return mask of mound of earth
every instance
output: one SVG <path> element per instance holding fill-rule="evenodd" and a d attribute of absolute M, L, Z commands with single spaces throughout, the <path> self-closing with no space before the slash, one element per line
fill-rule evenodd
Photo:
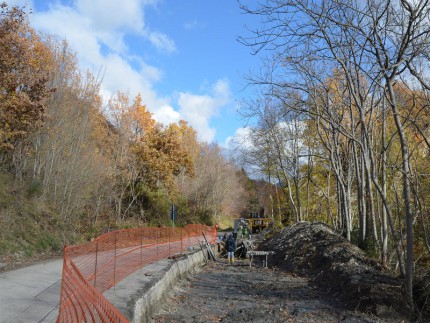
<path fill-rule="evenodd" d="M 426 268 L 417 268 L 415 273 L 414 284 L 414 298 L 417 308 L 418 314 L 417 321 L 430 321 L 430 271 Z"/>
<path fill-rule="evenodd" d="M 286 228 L 269 238 L 261 242 L 258 249 L 275 251 L 275 255 L 270 260 L 271 264 L 285 270 L 301 275 L 310 277 L 312 281 L 323 289 L 345 307 L 373 313 L 381 317 L 394 316 L 405 313 L 407 306 L 402 287 L 402 281 L 383 271 L 382 266 L 375 261 L 367 258 L 362 250 L 350 243 L 344 238 L 335 233 L 331 228 L 322 223 L 314 223 L 302 222 Z"/>

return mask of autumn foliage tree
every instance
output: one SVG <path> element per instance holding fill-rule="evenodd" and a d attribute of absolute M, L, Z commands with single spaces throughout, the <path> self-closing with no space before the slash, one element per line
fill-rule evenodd
<path fill-rule="evenodd" d="M 193 168 L 192 159 L 183 139 L 182 129 L 176 124 L 171 124 L 165 128 L 159 126 L 154 128 L 146 137 L 141 139 L 135 147 L 134 151 L 141 166 L 140 169 L 142 179 L 149 187 L 156 188 L 162 186 L 172 193 L 174 190 L 174 178 L 179 175 L 182 171 L 189 175 L 193 175 Z"/>
<path fill-rule="evenodd" d="M 120 92 L 110 101 L 109 109 L 116 132 L 115 136 L 116 148 L 113 152 L 116 176 L 118 180 L 117 211 L 118 218 L 122 218 L 133 213 L 142 214 L 150 207 L 147 202 L 148 192 L 163 192 L 165 199 L 171 201 L 179 192 L 175 184 L 175 178 L 181 174 L 192 177 L 194 170 L 193 155 L 197 145 L 195 131 L 183 121 L 165 126 L 155 121 L 147 108 L 142 102 L 141 96 L 137 95 L 132 103 L 126 95 Z"/>
<path fill-rule="evenodd" d="M 195 222 L 213 223 L 213 218 L 223 213 L 233 213 L 240 208 L 241 182 L 235 175 L 237 168 L 223 156 L 219 147 L 199 142 L 196 131 L 184 121 L 164 125 L 156 121 L 140 93 L 132 97 L 127 93 L 117 92 L 105 103 L 100 93 L 101 78 L 97 73 L 80 69 L 77 56 L 66 41 L 56 36 L 38 33 L 30 26 L 25 12 L 20 8 L 2 3 L 0 21 L 0 176 L 7 173 L 25 194 L 27 198 L 39 206 L 30 212 L 56 215 L 51 218 L 47 216 L 40 229 L 61 234 L 64 243 L 73 243 L 73 239 L 92 237 L 107 228 L 135 225 L 164 225 L 169 222 L 169 209 L 173 202 L 178 206 L 178 220 L 180 224 Z M 37 227 L 32 217 L 28 222 Z M 0 227 L 5 218 L 0 215 Z M 2 239 L 0 231 L 0 251 Z"/>
<path fill-rule="evenodd" d="M 51 92 L 48 86 L 49 67 L 52 63 L 52 56 L 48 47 L 29 25 L 25 12 L 17 7 L 9 8 L 6 3 L 2 3 L 0 17 L 0 136 L 0 150 L 4 151 L 13 149 L 18 140 L 26 136 L 41 123 L 46 107 L 47 100 Z"/>

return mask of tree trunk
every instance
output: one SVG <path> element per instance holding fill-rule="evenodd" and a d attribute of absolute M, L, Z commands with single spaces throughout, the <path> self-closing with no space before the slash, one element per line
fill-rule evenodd
<path fill-rule="evenodd" d="M 383 98 L 382 115 L 382 140 L 381 144 L 382 146 L 382 153 L 381 178 L 382 184 L 381 182 L 383 194 L 385 197 L 387 194 L 387 179 L 386 170 L 387 158 L 385 138 L 386 117 L 385 106 L 385 98 Z M 382 207 L 382 253 L 381 251 L 382 265 L 387 268 L 388 244 L 388 239 L 387 216 L 387 212 L 385 208 L 386 207 Z"/>
<path fill-rule="evenodd" d="M 401 122 L 394 92 L 393 85 L 394 80 L 388 79 L 387 84 L 390 103 L 401 146 L 402 160 L 403 195 L 406 221 L 406 274 L 405 281 L 407 292 L 407 297 L 409 305 L 413 308 L 413 281 L 414 269 L 413 265 L 414 258 L 413 245 L 414 241 L 413 222 L 413 217 L 410 198 L 411 192 L 409 178 L 410 172 L 409 153 L 405 131 L 402 123 Z"/>

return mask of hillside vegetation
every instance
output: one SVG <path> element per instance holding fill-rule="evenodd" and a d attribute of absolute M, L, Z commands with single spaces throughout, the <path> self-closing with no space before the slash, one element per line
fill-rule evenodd
<path fill-rule="evenodd" d="M 23 187 L 15 185 L 13 179 L 6 175 L 0 175 L 0 262 L 22 262 L 27 259 L 31 259 L 37 255 L 40 259 L 41 253 L 48 258 L 61 252 L 67 231 L 62 227 L 61 220 L 57 214 L 45 204 L 40 202 L 37 196 L 37 192 L 32 191 L 29 187 Z"/>
<path fill-rule="evenodd" d="M 245 173 L 227 158 L 219 145 L 198 142 L 196 131 L 184 121 L 165 125 L 156 121 L 145 104 L 145 98 L 138 94 L 132 98 L 126 93 L 118 92 L 107 102 L 103 102 L 100 93 L 100 79 L 91 72 L 79 70 L 77 56 L 65 41 L 56 36 L 38 33 L 29 23 L 27 13 L 18 7 L 0 3 L 0 157 L 0 257 L 4 259 L 29 257 L 36 254 L 61 251 L 63 245 L 91 239 L 109 230 L 134 226 L 183 225 L 190 223 L 212 224 L 236 216 L 248 208 L 249 197 L 256 194 Z M 176 210 L 172 219 L 172 204 Z"/>

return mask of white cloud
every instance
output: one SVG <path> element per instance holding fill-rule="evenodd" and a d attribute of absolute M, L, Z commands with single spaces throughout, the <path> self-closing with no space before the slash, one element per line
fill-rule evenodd
<path fill-rule="evenodd" d="M 77 11 L 82 15 L 89 18 L 92 23 L 92 28 L 99 39 L 112 49 L 118 51 L 126 49 L 123 39 L 126 32 L 132 32 L 145 38 L 151 42 L 158 50 L 170 53 L 176 51 L 176 47 L 174 41 L 166 35 L 157 31 L 153 31 L 145 25 L 144 18 L 144 12 L 145 6 L 151 5 L 155 5 L 158 1 L 127 0 L 118 5 L 118 1 L 114 0 L 78 0 L 75 2 Z"/>
<path fill-rule="evenodd" d="M 223 147 L 229 150 L 236 150 L 239 148 L 242 150 L 249 150 L 253 149 L 254 146 L 251 139 L 252 129 L 251 127 L 244 127 L 242 128 L 238 128 L 233 136 L 228 137 L 225 141 L 223 145 Z"/>
<path fill-rule="evenodd" d="M 120 29 L 124 29 L 138 32 L 142 30 L 144 26 L 143 15 L 144 6 L 140 0 L 129 0 L 119 3 L 115 0 L 77 0 L 75 3 L 77 11 L 84 16 L 90 18 L 94 29 L 100 31 L 116 31 Z"/>
<path fill-rule="evenodd" d="M 221 100 L 228 101 L 230 96 L 230 90 L 229 86 L 228 81 L 224 80 L 218 80 L 215 84 L 213 88 L 213 91 L 216 96 Z"/>
<path fill-rule="evenodd" d="M 173 109 L 171 106 L 167 105 L 163 105 L 158 109 L 154 112 L 153 117 L 159 122 L 166 125 L 172 123 L 178 122 L 181 118 L 181 117 L 180 113 Z"/>
<path fill-rule="evenodd" d="M 181 92 L 179 98 L 178 103 L 180 107 L 180 111 L 183 116 L 185 120 L 188 120 L 191 126 L 196 129 L 199 135 L 199 139 L 205 141 L 211 142 L 215 136 L 215 130 L 209 126 L 209 119 L 215 115 L 215 111 L 217 107 L 213 98 L 209 96 L 205 95 L 196 95 L 188 93 Z"/>
<path fill-rule="evenodd" d="M 101 46 L 96 36 L 91 30 L 91 23 L 89 18 L 81 15 L 71 8 L 60 5 L 55 5 L 47 12 L 37 13 L 31 16 L 32 25 L 34 26 L 36 30 L 58 35 L 65 38 L 73 50 L 77 51 L 81 67 L 88 69 L 98 68 L 102 65 L 99 62 L 102 56 L 100 52 Z"/>
<path fill-rule="evenodd" d="M 161 80 L 163 73 L 158 67 L 147 64 L 141 57 L 129 55 L 127 45 L 125 41 L 125 35 L 131 33 L 147 40 L 152 43 L 155 48 L 169 53 L 176 50 L 174 41 L 166 35 L 147 26 L 144 19 L 145 7 L 149 5 L 156 5 L 159 0 L 128 0 L 118 5 L 118 1 L 108 0 L 96 0 L 92 1 L 75 0 L 70 7 L 57 2 L 49 7 L 47 11 L 34 13 L 30 18 L 33 26 L 37 30 L 57 35 L 67 40 L 71 48 L 76 51 L 81 70 L 101 71 L 103 78 L 101 88 L 101 95 L 106 101 L 118 91 L 128 93 L 132 99 L 137 93 L 141 94 L 143 102 L 153 114 L 154 118 L 165 125 L 184 119 L 197 131 L 200 141 L 212 142 L 215 138 L 216 130 L 210 126 L 211 119 L 219 114 L 221 108 L 230 103 L 231 99 L 230 87 L 226 80 L 219 80 L 209 88 L 204 88 L 203 93 L 179 92 L 176 103 L 178 110 L 172 104 L 172 97 L 160 97 L 154 89 L 154 83 Z"/>
<path fill-rule="evenodd" d="M 199 135 L 199 139 L 203 141 L 209 142 L 213 141 L 216 133 L 215 129 L 210 127 L 209 123 L 211 118 L 218 115 L 220 108 L 229 103 L 231 94 L 227 80 L 219 80 L 214 84 L 211 94 L 201 95 L 192 94 L 190 93 L 180 92 L 178 102 L 180 109 L 181 116 L 190 123 L 191 126 L 196 130 Z"/>
<path fill-rule="evenodd" d="M 160 98 L 153 88 L 153 83 L 160 80 L 162 73 L 158 68 L 145 63 L 141 58 L 128 55 L 126 47 L 123 42 L 124 30 L 131 30 L 144 34 L 142 29 L 144 25 L 143 16 L 144 6 L 149 3 L 153 5 L 154 1 L 127 1 L 119 7 L 117 2 L 101 0 L 91 1 L 78 0 L 75 7 L 66 6 L 58 3 L 51 6 L 47 12 L 37 12 L 31 16 L 32 24 L 37 30 L 59 35 L 67 40 L 73 50 L 77 51 L 80 67 L 84 70 L 96 71 L 103 70 L 103 82 L 101 88 L 102 97 L 108 100 L 116 91 L 128 92 L 133 98 L 137 93 L 141 93 L 143 100 L 150 110 L 156 110 L 169 104 L 169 98 Z M 102 53 L 102 44 L 108 48 L 108 53 Z M 133 67 L 131 62 L 137 63 L 138 67 Z M 164 115 L 160 111 L 157 115 Z"/>
<path fill-rule="evenodd" d="M 151 42 L 157 49 L 166 51 L 169 53 L 175 52 L 176 50 L 175 42 L 166 35 L 159 32 L 148 32 L 148 37 Z"/>

